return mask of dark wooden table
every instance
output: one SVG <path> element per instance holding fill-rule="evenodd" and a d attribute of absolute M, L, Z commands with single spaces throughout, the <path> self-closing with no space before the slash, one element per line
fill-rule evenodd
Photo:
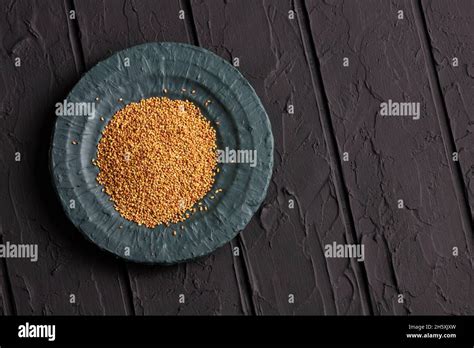
<path fill-rule="evenodd" d="M 2 242 L 39 244 L 39 260 L 0 259 L 0 311 L 5 314 L 264 314 L 474 314 L 473 229 L 474 184 L 474 2 L 470 0 L 357 1 L 327 0 L 168 1 L 80 0 L 52 1 L 0 0 L 0 230 Z M 127 263 L 103 252 L 83 238 L 65 216 L 54 193 L 48 169 L 48 153 L 52 128 L 55 121 L 54 104 L 63 100 L 81 75 L 101 60 L 126 47 L 153 41 L 185 42 L 207 48 L 233 63 L 238 57 L 239 69 L 255 88 L 270 117 L 275 140 L 275 170 L 264 204 L 240 236 L 208 257 L 189 263 L 168 267 L 153 267 Z M 421 102 L 421 119 L 379 117 L 380 102 L 389 100 Z M 362 243 L 365 247 L 365 262 L 344 258 L 325 258 L 324 245 L 334 243 Z"/>

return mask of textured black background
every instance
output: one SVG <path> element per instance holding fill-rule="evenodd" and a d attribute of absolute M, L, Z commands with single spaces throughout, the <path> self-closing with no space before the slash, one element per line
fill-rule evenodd
<path fill-rule="evenodd" d="M 0 259 L 0 311 L 4 314 L 421 314 L 474 314 L 473 232 L 474 186 L 474 0 L 352 1 L 333 0 L 133 1 L 108 0 L 0 1 L 0 232 L 3 243 L 39 243 L 39 262 L 16 259 Z M 275 140 L 275 167 L 267 198 L 258 213 L 239 237 L 207 258 L 171 267 L 152 267 L 126 263 L 102 252 L 84 239 L 66 219 L 53 192 L 48 170 L 48 155 L 55 103 L 63 100 L 82 73 L 117 50 L 150 41 L 186 42 L 207 48 L 228 60 L 239 57 L 240 70 L 255 88 L 270 117 Z M 421 120 L 378 117 L 379 102 L 390 100 L 421 102 Z M 366 258 L 363 263 L 342 259 L 325 259 L 323 250 L 325 243 L 364 243 Z M 451 161 L 452 151 L 459 151 L 460 162 Z M 233 246 L 242 249 L 239 257 L 232 256 Z M 405 209 L 397 209 L 397 199 L 404 199 Z M 342 67 L 343 56 L 350 59 L 350 67 Z M 187 296 L 185 305 L 178 302 L 179 293 Z M 69 10 L 76 10 L 76 20 L 68 19 Z M 459 67 L 452 67 L 451 58 L 459 57 Z M 14 67 L 14 57 L 21 57 L 21 67 Z M 294 104 L 294 115 L 287 114 L 287 105 Z M 69 294 L 76 294 L 76 304 L 69 304 Z M 397 303 L 397 294 L 404 294 L 405 303 Z M 342 152 L 349 152 L 349 162 L 342 161 Z M 295 200 L 295 209 L 288 208 L 288 199 Z M 459 247 L 459 256 L 452 256 L 452 247 Z M 288 303 L 288 294 L 295 295 L 295 304 Z M 13 160 L 17 151 L 23 156 L 20 162 Z M 185 10 L 185 20 L 179 20 L 179 10 Z M 287 18 L 290 10 L 297 11 L 294 19 Z M 404 19 L 397 19 L 399 9 L 404 12 Z"/>

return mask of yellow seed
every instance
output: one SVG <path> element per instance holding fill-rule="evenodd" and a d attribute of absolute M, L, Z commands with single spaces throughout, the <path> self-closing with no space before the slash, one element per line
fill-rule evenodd
<path fill-rule="evenodd" d="M 152 228 L 160 224 L 167 226 L 171 223 L 181 222 L 190 217 L 190 212 L 196 212 L 195 204 L 201 205 L 200 200 L 206 196 L 214 184 L 217 163 L 216 144 L 216 132 L 211 123 L 202 114 L 199 107 L 191 102 L 182 100 L 172 100 L 166 97 L 153 97 L 126 105 L 115 114 L 102 132 L 97 151 L 97 165 L 99 169 L 97 180 L 106 190 L 114 203 L 114 207 L 124 218 Z M 129 160 L 124 162 L 124 153 L 130 153 Z"/>

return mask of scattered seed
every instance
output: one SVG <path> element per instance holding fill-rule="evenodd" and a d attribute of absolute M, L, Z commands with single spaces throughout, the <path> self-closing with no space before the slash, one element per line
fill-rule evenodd
<path fill-rule="evenodd" d="M 102 121 L 104 121 L 104 117 L 100 117 L 100 121 L 104 122 Z"/>
<path fill-rule="evenodd" d="M 182 92 L 186 92 L 186 89 L 184 88 L 181 89 Z"/>
<path fill-rule="evenodd" d="M 165 87 L 163 90 L 163 93 L 165 93 L 165 95 L 168 91 Z"/>
<path fill-rule="evenodd" d="M 175 232 L 174 230 L 172 233 L 173 236 L 176 236 L 177 234 L 176 230 Z"/>
<path fill-rule="evenodd" d="M 73 145 L 77 145 L 79 143 L 75 140 L 73 140 L 72 143 Z"/>
<path fill-rule="evenodd" d="M 194 94 L 197 92 L 194 90 L 192 90 L 191 93 Z"/>
<path fill-rule="evenodd" d="M 96 97 L 95 100 L 98 101 L 101 99 L 98 97 Z"/>
<path fill-rule="evenodd" d="M 118 100 L 119 102 L 123 102 L 123 98 L 119 98 Z"/>

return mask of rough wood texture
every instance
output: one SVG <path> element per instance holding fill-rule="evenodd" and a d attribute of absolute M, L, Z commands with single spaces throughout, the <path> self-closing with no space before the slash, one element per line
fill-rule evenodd
<path fill-rule="evenodd" d="M 433 1 L 422 1 L 425 16 L 432 47 L 432 51 L 437 65 L 437 71 L 456 147 L 460 157 L 459 160 L 466 190 L 469 199 L 471 211 L 471 217 L 474 216 L 474 84 L 474 64 L 473 60 L 474 48 L 474 33 L 473 29 L 474 17 L 474 2 L 467 0 L 460 0 L 448 1 L 437 0 Z M 454 58 L 458 59 L 458 66 L 453 66 Z"/>
<path fill-rule="evenodd" d="M 188 264 L 163 267 L 150 267 L 129 264 L 128 268 L 133 298 L 135 314 L 239 314 L 243 312 L 241 299 L 243 288 L 239 286 L 237 277 L 242 276 L 234 271 L 231 245 L 226 245 L 212 255 Z M 75 1 L 79 24 L 85 66 L 87 70 L 113 52 L 145 42 L 162 41 L 189 42 L 186 26 L 187 20 L 179 20 L 180 3 L 176 1 L 101 1 Z M 185 304 L 179 302 L 179 294 L 185 295 Z"/>
<path fill-rule="evenodd" d="M 352 1 L 307 1 L 313 35 L 340 153 L 349 152 L 350 160 L 342 164 L 359 241 L 365 244 L 366 260 L 370 288 L 376 312 L 382 314 L 468 314 L 474 311 L 474 280 L 472 274 L 471 231 L 463 229 L 459 204 L 467 204 L 457 200 L 450 171 L 438 122 L 426 73 L 426 62 L 421 47 L 410 2 Z M 382 118 L 379 114 L 380 103 L 388 100 L 421 102 L 421 119 L 397 118 Z M 343 67 L 343 57 L 350 58 L 350 67 Z M 398 199 L 403 199 L 405 208 L 397 209 Z M 404 19 L 397 19 L 398 10 L 404 11 Z M 459 248 L 459 256 L 453 256 L 453 247 Z M 398 303 L 398 293 L 404 296 L 404 303 Z"/>
<path fill-rule="evenodd" d="M 26 259 L 7 258 L 6 265 L 11 284 L 15 314 L 126 314 L 128 297 L 124 294 L 123 269 L 111 256 L 97 252 L 96 248 L 80 236 L 64 215 L 52 187 L 48 164 L 48 155 L 52 125 L 55 121 L 54 104 L 62 100 L 77 79 L 69 38 L 66 11 L 61 1 L 46 3 L 39 1 L 1 2 L 0 19 L 0 34 L 2 44 L 0 48 L 0 88 L 2 92 L 0 98 L 0 191 L 1 231 L 3 242 L 32 244 L 38 244 L 38 259 L 36 263 Z M 21 152 L 21 161 L 15 162 L 15 152 Z M 16 56 L 21 59 L 21 67 L 14 66 Z M 70 304 L 70 294 L 75 294 L 76 304 Z"/>
<path fill-rule="evenodd" d="M 13 0 L 0 3 L 0 241 L 15 243 L 36 243 L 39 247 L 39 260 L 35 263 L 22 259 L 0 259 L 0 314 L 360 314 L 372 311 L 376 314 L 474 314 L 472 216 L 474 209 L 474 153 L 473 124 L 474 94 L 473 35 L 474 5 L 471 0 L 358 0 L 228 0 L 137 1 L 129 0 L 71 0 L 39 1 Z M 56 102 L 63 100 L 80 76 L 99 61 L 124 48 L 149 41 L 176 41 L 202 45 L 228 60 L 239 58 L 239 69 L 255 88 L 271 119 L 276 145 L 274 174 L 265 203 L 240 237 L 211 255 L 191 263 L 168 267 L 153 267 L 124 263 L 87 242 L 65 217 L 54 193 L 48 169 L 48 152 Z M 349 242 L 354 238 L 365 245 L 365 262 L 361 264 L 345 259 L 325 259 L 324 244 Z M 421 102 L 421 119 L 380 118 L 379 103 L 388 100 Z M 448 152 L 452 147 L 460 151 L 459 167 L 453 166 Z M 459 67 L 452 67 L 452 57 L 459 58 Z M 343 56 L 350 58 L 349 67 L 343 67 Z M 21 67 L 15 67 L 15 57 L 21 57 Z M 21 162 L 15 162 L 15 152 L 21 152 Z M 348 163 L 338 157 L 348 151 Z M 69 303 L 69 294 L 76 296 L 76 304 Z M 234 247 L 240 248 L 240 256 L 233 257 Z M 398 199 L 403 199 L 404 209 L 398 209 Z M 459 248 L 459 256 L 453 256 L 453 247 Z M 67 19 L 73 9 L 77 19 Z M 179 294 L 184 294 L 185 303 L 179 303 Z M 294 105 L 294 115 L 288 112 L 289 105 Z M 294 295 L 294 303 L 289 303 L 289 295 Z M 405 18 L 397 19 L 399 9 Z M 184 9 L 184 20 L 177 17 Z M 292 20 L 289 11 L 297 10 Z"/>
<path fill-rule="evenodd" d="M 334 242 L 345 243 L 345 233 L 331 177 L 329 161 L 301 40 L 297 18 L 290 19 L 288 11 L 294 9 L 291 1 L 248 1 L 244 7 L 240 1 L 191 1 L 199 41 L 202 47 L 212 50 L 229 61 L 239 57 L 239 69 L 250 82 L 263 102 L 271 121 L 275 140 L 275 158 L 274 173 L 266 200 L 260 212 L 242 234 L 252 283 L 253 300 L 257 314 L 340 314 L 361 313 L 361 304 L 356 277 L 347 259 L 325 260 L 323 252 L 324 244 Z M 290 104 L 294 106 L 294 114 L 289 114 L 286 109 Z M 294 210 L 288 207 L 290 198 L 295 202 Z M 294 294 L 295 304 L 289 303 L 289 294 Z"/>

